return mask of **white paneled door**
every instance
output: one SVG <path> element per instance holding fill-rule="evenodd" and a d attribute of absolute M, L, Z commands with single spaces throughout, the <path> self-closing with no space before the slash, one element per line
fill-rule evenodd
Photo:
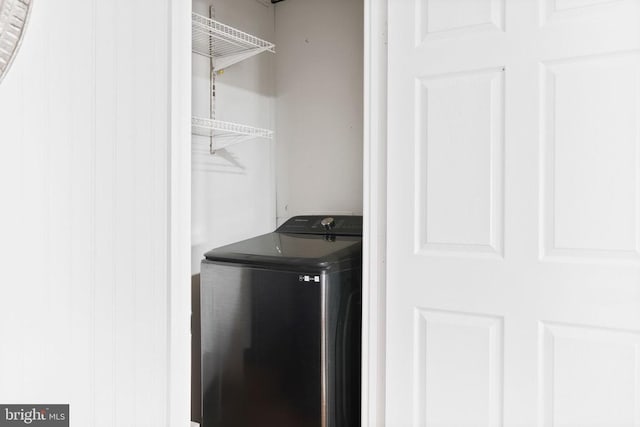
<path fill-rule="evenodd" d="M 389 16 L 387 364 L 387 427 L 640 427 L 640 0 L 389 0 Z"/>

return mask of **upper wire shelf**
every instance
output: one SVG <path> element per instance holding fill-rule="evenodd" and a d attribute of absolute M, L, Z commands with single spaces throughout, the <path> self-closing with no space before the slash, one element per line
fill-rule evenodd
<path fill-rule="evenodd" d="M 269 42 L 237 29 L 196 13 L 192 13 L 192 52 L 214 59 L 214 70 L 220 70 L 250 57 L 266 51 L 275 53 L 275 45 Z"/>
<path fill-rule="evenodd" d="M 256 138 L 273 139 L 273 131 L 241 124 L 212 119 L 197 117 L 192 117 L 192 134 L 209 137 L 214 137 L 215 142 L 211 147 L 211 152 L 228 147 L 235 144 Z"/>

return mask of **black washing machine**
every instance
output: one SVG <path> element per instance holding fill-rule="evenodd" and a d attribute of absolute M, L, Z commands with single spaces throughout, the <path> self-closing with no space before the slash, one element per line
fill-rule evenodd
<path fill-rule="evenodd" d="M 194 363 L 194 419 L 204 427 L 360 427 L 362 231 L 362 216 L 298 216 L 289 220 L 274 232 L 215 249 L 205 254 L 194 317 L 200 332 L 194 334 Z"/>

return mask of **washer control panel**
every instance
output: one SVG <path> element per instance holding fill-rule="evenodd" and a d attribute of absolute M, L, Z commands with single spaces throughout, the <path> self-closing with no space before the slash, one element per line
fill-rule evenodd
<path fill-rule="evenodd" d="M 285 233 L 312 234 L 328 234 L 337 235 L 358 236 L 362 236 L 362 216 L 336 216 L 328 215 L 322 216 L 315 215 L 311 216 L 299 216 L 293 217 L 288 220 L 275 231 Z"/>

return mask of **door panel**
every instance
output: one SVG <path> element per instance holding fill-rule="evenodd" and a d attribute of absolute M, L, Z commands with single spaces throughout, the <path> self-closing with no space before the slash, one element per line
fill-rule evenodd
<path fill-rule="evenodd" d="M 453 426 L 636 427 L 640 426 L 640 253 L 640 0 L 389 0 L 387 371 L 387 426 Z"/>
<path fill-rule="evenodd" d="M 416 9 L 418 42 L 428 39 L 451 36 L 477 31 L 502 31 L 504 24 L 504 0 L 460 0 L 455 2 L 448 0 L 432 0 L 427 2 L 417 2 Z"/>
<path fill-rule="evenodd" d="M 638 176 L 638 118 L 640 114 L 640 56 L 638 52 L 582 57 L 544 63 L 541 71 L 543 82 L 541 107 L 543 150 L 543 204 L 545 209 L 543 223 L 545 240 L 543 249 L 545 256 L 561 256 L 634 259 L 638 257 Z"/>
<path fill-rule="evenodd" d="M 640 333 L 623 330 L 560 324 L 545 322 L 540 324 L 540 377 L 543 400 L 541 404 L 544 427 L 596 426 L 636 426 L 640 422 L 639 401 L 640 373 L 637 368 L 640 358 Z"/>
<path fill-rule="evenodd" d="M 418 104 L 416 114 L 418 126 L 416 140 L 418 182 L 419 216 L 418 251 L 440 253 L 450 251 L 458 251 L 464 253 L 484 253 L 501 255 L 503 243 L 503 141 L 504 113 L 503 72 L 501 68 L 443 75 L 418 79 Z"/>
<path fill-rule="evenodd" d="M 424 405 L 416 408 L 416 417 L 418 426 L 450 424 L 494 427 L 499 425 L 502 411 L 502 318 L 416 308 L 415 317 L 416 378 L 417 398 Z M 456 409 L 464 406 L 463 412 Z"/>

